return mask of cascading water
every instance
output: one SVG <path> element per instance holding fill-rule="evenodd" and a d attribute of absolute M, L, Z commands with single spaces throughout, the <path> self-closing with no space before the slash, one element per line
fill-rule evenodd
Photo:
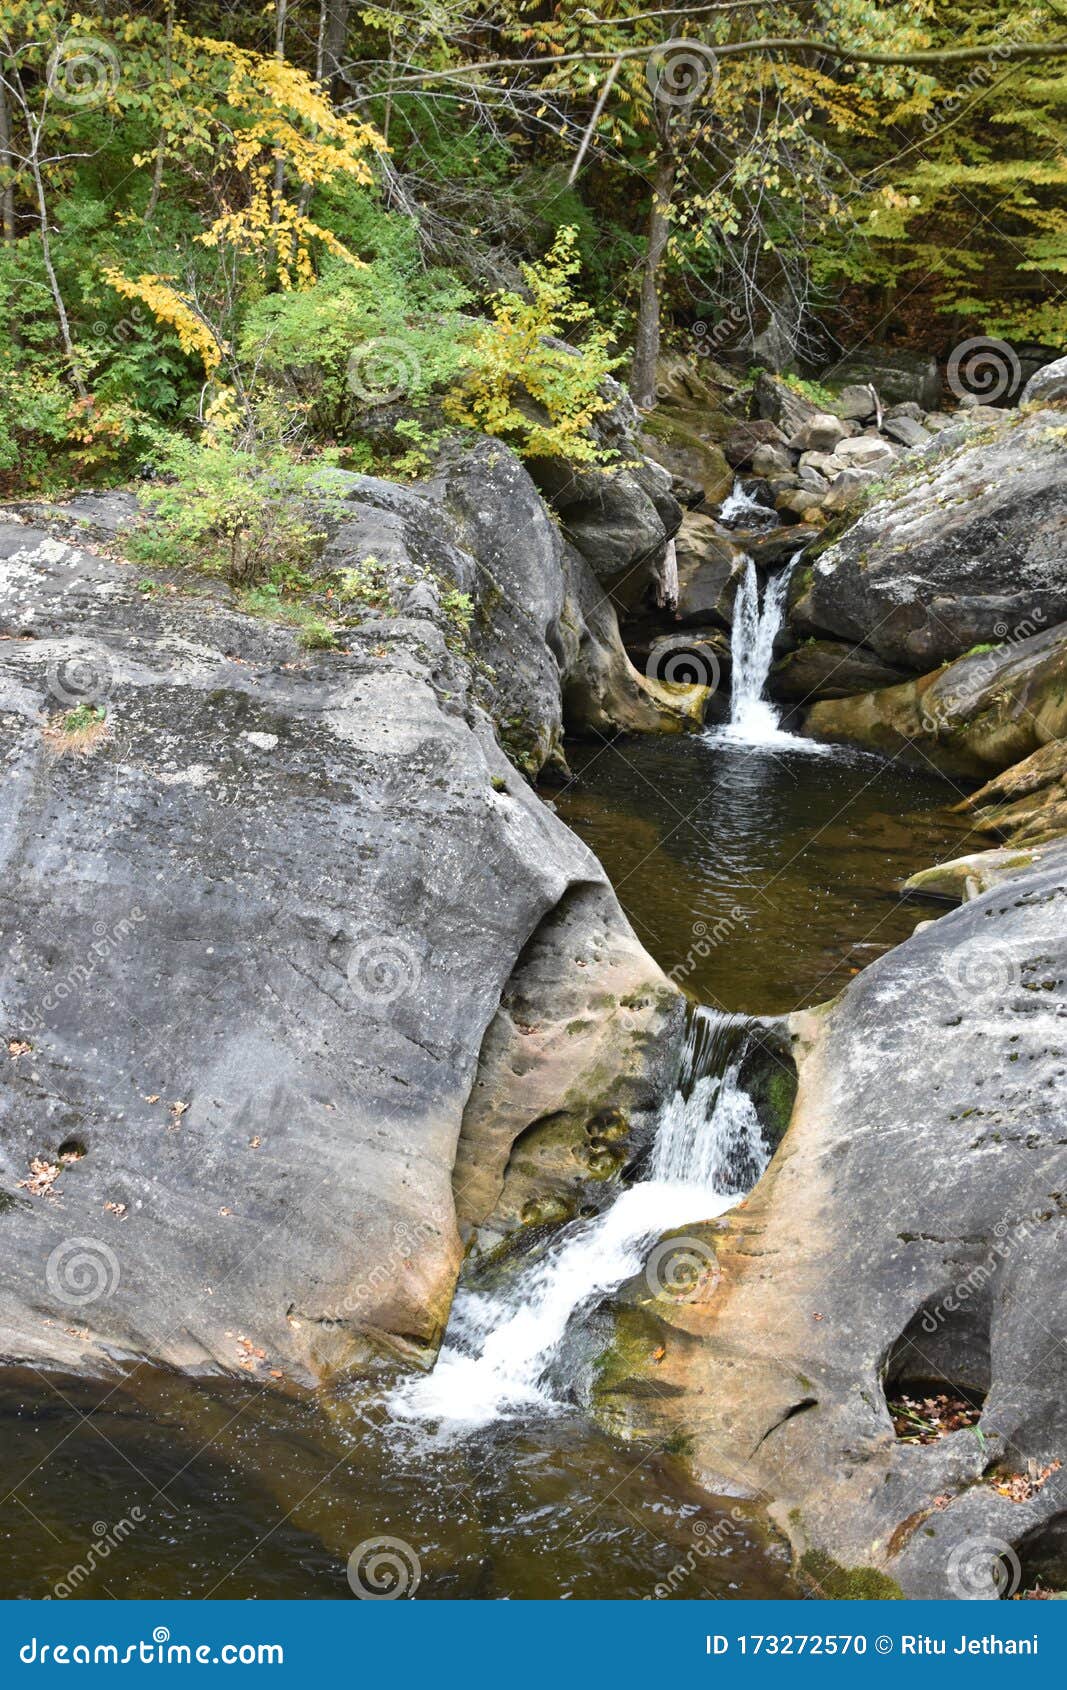
<path fill-rule="evenodd" d="M 761 605 L 756 567 L 751 557 L 743 558 L 743 571 L 734 602 L 731 641 L 731 707 L 729 724 L 712 731 L 712 738 L 741 746 L 799 750 L 821 755 L 828 754 L 831 748 L 781 730 L 777 708 L 763 696 L 773 661 L 775 640 L 783 620 L 788 589 L 796 558 L 767 582 Z"/>
<path fill-rule="evenodd" d="M 761 503 L 745 490 L 740 479 L 736 479 L 729 494 L 720 506 L 718 520 L 723 527 L 747 529 L 775 527 L 779 519 L 774 509 Z"/>
<path fill-rule="evenodd" d="M 652 1244 L 667 1231 L 714 1218 L 731 1207 L 757 1180 L 768 1160 L 754 1104 L 737 1082 L 747 1021 L 698 1009 L 691 1023 L 682 1085 L 661 1116 L 646 1179 L 623 1190 L 611 1208 L 595 1218 L 568 1226 L 544 1257 L 523 1271 L 499 1295 L 467 1291 L 457 1295 L 442 1351 L 432 1374 L 399 1386 L 388 1403 L 398 1419 L 437 1422 L 444 1429 L 470 1430 L 515 1410 L 560 1408 L 546 1376 L 576 1312 L 595 1303 L 642 1269 Z"/>
<path fill-rule="evenodd" d="M 779 732 L 777 711 L 762 697 L 773 660 L 774 641 L 781 625 L 792 568 L 792 563 L 767 582 L 761 607 L 756 567 L 752 559 L 746 557 L 743 576 L 734 601 L 732 638 L 731 725 L 744 739 L 758 741 Z"/>

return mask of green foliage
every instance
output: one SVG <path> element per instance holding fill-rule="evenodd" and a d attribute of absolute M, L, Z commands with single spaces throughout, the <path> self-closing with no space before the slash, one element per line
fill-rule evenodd
<path fill-rule="evenodd" d="M 594 324 L 592 308 L 576 296 L 573 281 L 580 269 L 575 229 L 563 227 L 543 261 L 521 266 L 527 292 L 503 291 L 492 300 L 492 320 L 476 329 L 471 343 L 471 366 L 463 382 L 448 397 L 445 408 L 448 416 L 509 442 L 523 457 L 561 458 L 576 463 L 597 464 L 608 460 L 589 435 L 590 424 L 613 403 L 602 394 L 603 381 L 623 360 L 611 354 L 609 333 Z M 560 338 L 575 328 L 585 331 L 579 345 L 560 345 Z"/>
<path fill-rule="evenodd" d="M 465 636 L 469 632 L 474 612 L 474 604 L 471 596 L 457 589 L 450 589 L 441 596 L 441 608 L 459 633 Z"/>
<path fill-rule="evenodd" d="M 322 549 L 323 474 L 321 464 L 302 464 L 280 448 L 241 450 L 223 442 L 194 443 L 173 435 L 160 441 L 156 454 L 163 479 L 144 493 L 148 521 L 128 541 L 127 549 L 138 562 L 173 568 L 190 565 L 239 587 L 295 585 L 307 581 L 306 570 Z"/>
<path fill-rule="evenodd" d="M 396 218 L 364 216 L 356 225 L 381 250 L 360 270 L 332 261 L 314 285 L 304 290 L 270 294 L 251 304 L 238 337 L 242 364 L 254 373 L 259 392 L 269 385 L 317 437 L 346 442 L 356 436 L 364 420 L 385 405 L 398 403 L 417 410 L 433 390 L 448 384 L 463 365 L 463 309 L 470 301 L 469 292 L 444 270 L 421 267 L 410 224 L 398 231 Z"/>
<path fill-rule="evenodd" d="M 836 403 L 836 396 L 826 387 L 817 381 L 803 378 L 795 374 L 787 373 L 782 378 L 788 386 L 824 411 L 832 411 Z"/>
<path fill-rule="evenodd" d="M 368 554 L 359 564 L 340 571 L 338 578 L 338 595 L 342 602 L 357 601 L 375 608 L 390 609 L 392 605 L 390 574 L 385 565 L 372 554 Z"/>
<path fill-rule="evenodd" d="M 106 710 L 102 707 L 83 703 L 62 717 L 61 728 L 63 733 L 71 735 L 82 734 L 103 724 L 106 718 Z"/>

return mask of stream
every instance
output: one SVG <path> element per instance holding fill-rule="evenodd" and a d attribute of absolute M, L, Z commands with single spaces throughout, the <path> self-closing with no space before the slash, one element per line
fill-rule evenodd
<path fill-rule="evenodd" d="M 730 722 L 689 738 L 631 740 L 571 748 L 572 782 L 546 796 L 602 861 L 642 942 L 695 1002 L 681 1088 L 663 1111 L 644 1171 L 602 1213 L 562 1226 L 501 1283 L 458 1292 L 443 1351 L 432 1374 L 319 1402 L 139 1369 L 117 1384 L 42 1378 L 23 1369 L 0 1376 L 0 1407 L 7 1471 L 25 1480 L 0 1513 L 0 1571 L 6 1596 L 340 1598 L 350 1594 L 349 1555 L 383 1537 L 391 1572 L 426 1598 L 702 1598 L 797 1596 L 785 1552 L 754 1505 L 737 1495 L 698 1493 L 667 1448 L 613 1440 L 584 1413 L 592 1359 L 583 1340 L 593 1310 L 645 1265 L 663 1232 L 723 1214 L 756 1181 L 769 1156 L 752 1103 L 737 1082 L 751 1016 L 783 1013 L 834 996 L 860 967 L 907 936 L 923 913 L 894 890 L 910 871 L 956 852 L 965 829 L 949 812 L 955 789 L 877 759 L 797 738 L 763 694 L 788 583 L 788 565 L 762 590 L 749 562 L 737 598 Z"/>

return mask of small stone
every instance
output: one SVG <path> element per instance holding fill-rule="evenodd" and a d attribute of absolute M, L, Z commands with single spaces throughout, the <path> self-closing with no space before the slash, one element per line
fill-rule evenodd
<path fill-rule="evenodd" d="M 867 385 L 851 384 L 842 388 L 837 401 L 838 414 L 844 419 L 849 420 L 865 421 L 876 414 L 876 397 L 873 389 Z"/>
<path fill-rule="evenodd" d="M 894 416 L 885 418 L 883 425 L 883 433 L 893 440 L 910 449 L 928 443 L 933 436 L 916 420 L 903 416 Z"/>

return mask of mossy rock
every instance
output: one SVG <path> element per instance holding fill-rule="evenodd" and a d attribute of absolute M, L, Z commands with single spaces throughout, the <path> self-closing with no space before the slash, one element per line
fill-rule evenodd
<path fill-rule="evenodd" d="M 843 1567 L 823 1551 L 809 1550 L 800 1558 L 799 1569 L 801 1576 L 811 1581 L 820 1597 L 841 1600 L 903 1600 L 903 1593 L 900 1587 L 892 1578 L 876 1569 L 863 1567 Z"/>

